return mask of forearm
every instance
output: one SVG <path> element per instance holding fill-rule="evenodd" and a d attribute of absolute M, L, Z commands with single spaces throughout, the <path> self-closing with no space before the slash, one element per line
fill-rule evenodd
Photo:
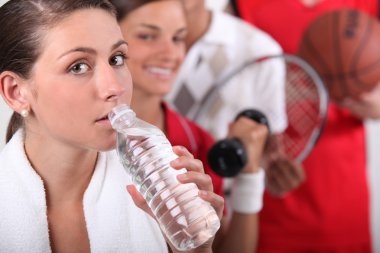
<path fill-rule="evenodd" d="M 240 253 L 254 253 L 257 246 L 258 234 L 258 214 L 246 214 L 235 212 L 233 212 L 229 225 L 225 224 L 228 222 L 223 220 L 222 224 L 222 230 L 223 229 L 216 239 L 214 247 L 214 252 L 217 253 L 239 252 Z"/>
<path fill-rule="evenodd" d="M 222 229 L 215 241 L 215 252 L 237 252 L 242 253 L 246 252 L 253 253 L 255 250 L 257 245 L 258 231 L 258 213 L 262 207 L 262 201 L 264 189 L 264 182 L 265 174 L 261 169 L 259 172 L 238 175 L 234 180 L 232 187 L 231 202 L 230 200 L 232 215 L 229 221 L 225 218 L 222 221 Z"/>

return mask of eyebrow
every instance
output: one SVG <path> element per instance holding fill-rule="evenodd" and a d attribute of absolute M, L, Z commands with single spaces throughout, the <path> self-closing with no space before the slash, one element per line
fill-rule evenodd
<path fill-rule="evenodd" d="M 75 52 L 82 52 L 90 54 L 96 54 L 96 50 L 93 49 L 88 47 L 76 47 L 78 48 L 74 48 L 64 53 L 57 58 L 59 59 L 63 57 L 68 54 Z M 121 40 L 119 41 L 113 45 L 112 44 L 111 50 L 114 50 L 122 45 L 124 45 L 128 46 L 128 43 L 126 42 L 127 41 Z"/>
<path fill-rule="evenodd" d="M 159 27 L 158 27 L 154 25 L 141 23 L 143 24 L 140 25 L 146 28 L 148 28 L 154 30 L 160 30 Z"/>
<path fill-rule="evenodd" d="M 160 28 L 154 25 L 149 24 L 145 24 L 143 23 L 140 25 L 146 28 L 148 28 L 154 30 L 158 30 L 156 31 L 160 30 Z M 188 30 L 187 29 L 185 26 L 184 28 L 182 28 L 176 31 L 176 33 L 180 33 Z"/>
<path fill-rule="evenodd" d="M 178 30 L 177 29 L 177 33 L 181 33 L 186 32 L 189 30 L 185 27 L 186 28 L 182 28 Z"/>

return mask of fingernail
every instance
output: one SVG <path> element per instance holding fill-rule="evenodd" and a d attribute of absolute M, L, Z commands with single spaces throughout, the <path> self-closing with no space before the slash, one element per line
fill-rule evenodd
<path fill-rule="evenodd" d="M 179 151 L 183 151 L 184 149 L 184 147 L 180 145 L 175 146 L 173 147 Z"/>
<path fill-rule="evenodd" d="M 174 166 L 178 166 L 179 164 L 179 163 L 178 159 L 174 159 L 176 160 L 171 161 L 171 165 Z"/>
<path fill-rule="evenodd" d="M 186 174 L 179 174 L 178 176 L 177 174 L 177 179 L 181 181 L 183 181 L 187 179 L 188 178 Z"/>

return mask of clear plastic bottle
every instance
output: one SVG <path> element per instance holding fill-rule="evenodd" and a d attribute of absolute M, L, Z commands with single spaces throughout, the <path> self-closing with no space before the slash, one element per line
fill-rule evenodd
<path fill-rule="evenodd" d="M 198 187 L 194 184 L 182 184 L 177 181 L 176 176 L 185 171 L 175 170 L 168 164 L 177 157 L 172 150 L 172 147 L 162 131 L 158 128 L 136 117 L 135 113 L 130 109 L 128 105 L 123 104 L 117 106 L 110 112 L 109 117 L 111 123 L 114 129 L 117 130 L 117 149 L 121 162 L 126 170 L 130 175 L 139 192 L 143 195 L 158 221 L 163 231 L 175 247 L 180 251 L 190 250 L 203 244 L 214 235 L 220 226 L 220 221 L 213 207 L 207 202 L 201 199 L 198 195 Z"/>

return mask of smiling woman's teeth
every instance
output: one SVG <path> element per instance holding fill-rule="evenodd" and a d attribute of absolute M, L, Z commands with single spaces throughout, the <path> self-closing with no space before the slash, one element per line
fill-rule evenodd
<path fill-rule="evenodd" d="M 172 70 L 171 69 L 167 69 L 155 67 L 151 67 L 150 69 L 149 67 L 149 71 L 153 73 L 154 74 L 166 75 L 170 75 L 172 72 Z"/>

